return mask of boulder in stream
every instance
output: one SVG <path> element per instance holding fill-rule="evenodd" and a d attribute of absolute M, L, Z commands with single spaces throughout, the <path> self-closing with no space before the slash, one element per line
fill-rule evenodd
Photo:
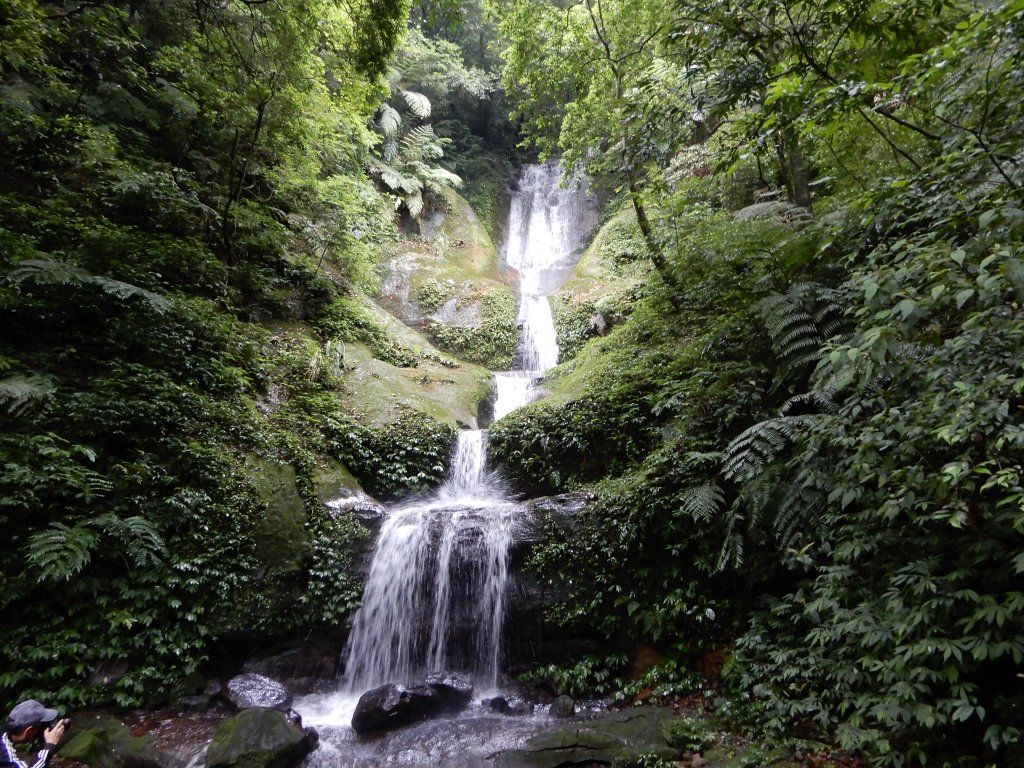
<path fill-rule="evenodd" d="M 289 723 L 284 713 L 274 709 L 260 708 L 249 708 L 222 722 L 214 733 L 212 741 L 206 754 L 206 768 L 282 768 L 293 768 L 318 745 L 319 739 L 315 731 L 311 729 L 302 730 Z"/>
<path fill-rule="evenodd" d="M 425 681 L 426 685 L 435 690 L 440 697 L 443 711 L 447 713 L 456 713 L 466 708 L 472 699 L 473 689 L 472 681 L 468 677 L 455 673 L 446 672 L 429 675 Z"/>
<path fill-rule="evenodd" d="M 481 704 L 485 707 L 500 714 L 513 716 L 528 715 L 532 715 L 535 709 L 534 705 L 516 697 L 496 696 L 497 697 L 482 699 Z"/>
<path fill-rule="evenodd" d="M 292 694 L 280 682 L 256 673 L 244 673 L 233 678 L 228 682 L 223 695 L 237 710 L 244 710 L 256 708 L 265 708 L 286 711 L 290 709 L 292 704 Z"/>
<path fill-rule="evenodd" d="M 563 718 L 573 717 L 575 714 L 575 701 L 570 696 L 562 695 L 556 698 L 550 707 L 549 714 L 554 717 Z"/>
<path fill-rule="evenodd" d="M 352 719 L 352 728 L 358 733 L 389 730 L 436 716 L 444 710 L 444 705 L 441 695 L 431 686 L 424 684 L 398 683 L 390 683 L 365 692 L 358 701 Z"/>

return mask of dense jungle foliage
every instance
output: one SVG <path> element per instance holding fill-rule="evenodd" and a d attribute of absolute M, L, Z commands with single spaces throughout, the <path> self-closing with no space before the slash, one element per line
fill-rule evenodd
<path fill-rule="evenodd" d="M 625 668 L 630 643 L 653 645 L 666 661 L 624 690 L 684 691 L 710 658 L 725 655 L 721 713 L 755 732 L 823 739 L 886 765 L 1013 766 L 1024 738 L 1024 428 L 1024 204 L 1024 3 L 827 0 L 498 0 L 483 2 L 376 0 L 145 0 L 0 3 L 0 517 L 9 541 L 0 572 L 3 700 L 34 694 L 67 706 L 161 702 L 224 643 L 341 628 L 361 591 L 350 567 L 364 530 L 321 502 L 347 478 L 384 500 L 428 489 L 444 476 L 455 423 L 403 406 L 381 422 L 352 405 L 356 346 L 384 365 L 409 370 L 427 357 L 392 332 L 367 300 L 380 289 L 383 246 L 418 235 L 448 186 L 459 186 L 493 236 L 500 235 L 502 189 L 526 145 L 588 172 L 609 201 L 593 249 L 613 279 L 601 295 L 551 297 L 564 363 L 546 378 L 551 397 L 508 416 L 491 429 L 491 453 L 526 492 L 595 489 L 598 501 L 566 533 L 553 518 L 532 563 L 563 595 L 551 619 L 606 635 L 610 654 L 546 671 L 573 692 L 608 690 Z M 439 327 L 433 331 L 464 359 L 504 365 L 512 332 L 505 293 L 493 293 L 494 334 Z M 437 281 L 419 288 L 424 308 L 446 300 Z"/>
<path fill-rule="evenodd" d="M 108 701 L 128 705 L 165 699 L 221 645 L 339 628 L 358 603 L 361 586 L 349 566 L 366 533 L 349 514 L 329 512 L 320 499 L 356 481 L 379 498 L 393 498 L 436 485 L 444 476 L 455 424 L 411 407 L 393 409 L 383 422 L 350 405 L 351 344 L 396 367 L 417 366 L 422 354 L 395 338 L 362 298 L 379 284 L 377 244 L 398 237 L 394 207 L 429 206 L 431 193 L 459 178 L 437 162 L 444 152 L 427 119 L 431 98 L 479 98 L 497 78 L 464 62 L 455 44 L 407 33 L 409 7 L 404 1 L 52 2 L 4 0 L 0 4 L 0 400 L 0 518 L 7 536 L 7 556 L 0 568 L 0 603 L 5 615 L 0 688 L 4 702 L 34 694 L 67 707 Z M 416 111 L 406 126 L 419 136 L 394 148 L 380 121 L 407 101 Z M 380 175 L 389 163 L 410 175 L 395 191 Z M 451 119 L 467 144 L 486 145 L 468 126 Z"/>
<path fill-rule="evenodd" d="M 611 640 L 653 643 L 674 665 L 726 644 L 725 684 L 733 691 L 730 713 L 765 730 L 833 739 L 881 764 L 1010 765 L 1022 760 L 1024 629 L 1024 491 L 1021 487 L 1024 330 L 1022 56 L 1024 4 L 877 2 L 589 0 L 575 4 L 517 0 L 504 7 L 505 83 L 532 143 L 619 185 L 611 211 L 629 211 L 634 236 L 614 232 L 601 243 L 609 268 L 634 259 L 636 240 L 645 242 L 649 278 L 603 308 L 630 317 L 605 337 L 589 341 L 547 379 L 554 398 L 522 409 L 491 429 L 492 450 L 524 487 L 545 493 L 596 484 L 600 500 L 570 533 L 554 527 L 534 563 L 555 584 L 571 583 L 556 613 L 565 623 L 600 627 Z M 575 685 L 596 684 L 626 660 L 616 656 L 554 671 Z M 559 298 L 562 339 L 592 338 L 598 324 L 582 325 L 570 291 Z"/>

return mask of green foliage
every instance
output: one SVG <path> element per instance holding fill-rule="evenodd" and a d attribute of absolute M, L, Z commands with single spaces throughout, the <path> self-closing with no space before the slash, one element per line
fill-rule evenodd
<path fill-rule="evenodd" d="M 309 625 L 333 628 L 348 618 L 358 608 L 362 594 L 362 585 L 353 573 L 353 552 L 357 546 L 365 543 L 368 533 L 351 514 L 330 514 L 319 512 L 313 517 L 314 551 L 308 570 L 308 578 L 297 601 L 298 610 L 309 615 L 308 621 Z"/>
<path fill-rule="evenodd" d="M 673 768 L 676 764 L 674 761 L 660 756 L 654 752 L 649 752 L 636 755 L 618 755 L 613 759 L 612 764 L 613 768 Z"/>
<path fill-rule="evenodd" d="M 682 751 L 691 751 L 697 753 L 702 753 L 713 744 L 713 738 L 707 721 L 693 716 L 683 716 L 662 722 L 662 731 L 669 745 Z"/>
<path fill-rule="evenodd" d="M 574 359 L 581 351 L 585 343 L 596 335 L 592 322 L 597 310 L 596 306 L 590 302 L 575 303 L 564 297 L 556 295 L 549 298 L 559 352 L 559 362 L 566 362 Z"/>
<path fill-rule="evenodd" d="M 337 297 L 318 310 L 316 316 L 311 319 L 315 327 L 328 337 L 335 337 L 343 341 L 362 342 L 369 346 L 375 357 L 398 367 L 415 367 L 417 359 L 415 352 L 405 347 L 392 336 L 381 322 L 373 316 L 359 300 L 351 297 Z"/>
<path fill-rule="evenodd" d="M 426 329 L 431 340 L 444 350 L 470 362 L 476 363 L 492 370 L 507 370 L 512 367 L 518 336 L 515 304 L 511 292 L 503 288 L 491 288 L 479 299 L 481 307 L 481 323 L 477 326 L 458 326 L 432 322 Z"/>
<path fill-rule="evenodd" d="M 29 695 L 71 706 L 112 701 L 129 707 L 173 691 L 178 680 L 199 668 L 220 638 L 257 626 L 296 629 L 339 618 L 355 603 L 355 584 L 340 572 L 355 539 L 351 525 L 316 523 L 316 557 L 291 587 L 315 583 L 321 611 L 296 612 L 277 624 L 262 612 L 275 609 L 254 557 L 253 520 L 264 507 L 244 469 L 247 454 L 275 455 L 310 468 L 288 427 L 252 407 L 269 386 L 291 393 L 336 386 L 341 362 L 338 334 L 327 334 L 284 387 L 261 344 L 267 336 L 252 319 L 300 319 L 307 301 L 320 312 L 338 293 L 315 280 L 323 265 L 334 284 L 366 285 L 368 244 L 390 232 L 378 198 L 363 171 L 372 137 L 366 125 L 382 95 L 375 81 L 406 23 L 403 3 L 335 4 L 306 0 L 280 2 L 31 4 L 18 1 L 0 7 L 0 322 L 5 330 L 0 345 L 0 518 L 11 535 L 0 577 L 5 622 L 0 684 L 6 699 Z M 343 310 L 339 330 L 382 338 Z"/>
<path fill-rule="evenodd" d="M 436 280 L 432 279 L 428 279 L 423 282 L 417 290 L 416 299 L 422 309 L 426 313 L 432 313 L 438 311 L 444 304 L 449 293 L 448 289 Z"/>
<path fill-rule="evenodd" d="M 404 411 L 394 423 L 369 428 L 350 418 L 334 416 L 324 426 L 328 450 L 346 464 L 367 491 L 376 497 L 393 499 L 411 494 L 422 493 L 438 485 L 444 479 L 450 459 L 450 453 L 456 437 L 455 427 L 418 412 Z"/>
<path fill-rule="evenodd" d="M 520 677 L 527 681 L 546 681 L 553 685 L 558 694 L 576 697 L 606 695 L 620 690 L 624 684 L 621 674 L 625 671 L 628 661 L 626 654 L 613 654 L 605 656 L 588 655 L 569 665 L 550 664 L 533 669 Z"/>

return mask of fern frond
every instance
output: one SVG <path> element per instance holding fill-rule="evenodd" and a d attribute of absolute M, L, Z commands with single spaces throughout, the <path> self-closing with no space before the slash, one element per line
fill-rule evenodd
<path fill-rule="evenodd" d="M 435 133 L 431 125 L 421 125 L 409 131 L 402 137 L 401 141 L 406 151 L 407 158 L 410 160 L 418 160 L 430 154 L 429 147 L 437 142 L 438 138 Z"/>
<path fill-rule="evenodd" d="M 431 113 L 431 103 L 428 97 L 420 93 L 400 89 L 400 93 L 408 106 L 411 112 L 419 118 L 424 119 L 430 117 Z"/>
<path fill-rule="evenodd" d="M 682 455 L 682 464 L 685 469 L 690 470 L 699 470 L 717 466 L 725 458 L 725 453 L 720 451 L 688 451 Z"/>
<path fill-rule="evenodd" d="M 113 514 L 106 514 L 92 522 L 125 545 L 125 551 L 134 564 L 138 566 L 159 562 L 166 553 L 164 541 L 153 523 L 140 516 L 134 516 L 122 519 Z"/>
<path fill-rule="evenodd" d="M 19 374 L 5 378 L 0 383 L 0 404 L 6 404 L 8 412 L 14 414 L 20 412 L 30 405 L 41 403 L 50 398 L 57 388 L 52 377 L 33 373 L 28 375 Z"/>
<path fill-rule="evenodd" d="M 766 420 L 753 425 L 734 439 L 727 448 L 723 471 L 726 478 L 742 483 L 749 481 L 780 456 L 782 452 L 798 434 L 802 428 L 817 419 L 818 415 L 802 415 L 798 416 L 782 416 Z"/>
<path fill-rule="evenodd" d="M 400 113 L 388 104 L 384 102 L 380 108 L 380 115 L 378 119 L 378 126 L 382 134 L 386 137 L 392 137 L 398 134 L 401 128 L 402 120 Z"/>
<path fill-rule="evenodd" d="M 385 163 L 389 164 L 393 164 L 399 155 L 399 143 L 393 138 L 389 138 L 384 141 L 382 148 L 382 156 Z"/>
<path fill-rule="evenodd" d="M 159 314 L 163 314 L 171 310 L 172 303 L 160 295 L 131 284 L 111 278 L 95 275 L 83 269 L 60 261 L 41 259 L 19 261 L 17 268 L 11 272 L 10 280 L 16 284 L 30 281 L 38 285 L 53 285 L 94 286 L 108 294 L 124 300 L 137 298 L 143 301 Z"/>
<path fill-rule="evenodd" d="M 39 580 L 67 580 L 84 568 L 91 558 L 99 538 L 97 534 L 87 526 L 80 524 L 71 528 L 61 523 L 53 523 L 50 527 L 32 535 L 29 539 L 27 559 L 40 570 Z"/>
<path fill-rule="evenodd" d="M 426 174 L 426 180 L 440 186 L 461 187 L 463 181 L 461 177 L 456 174 L 439 167 L 429 168 Z"/>
<path fill-rule="evenodd" d="M 679 510 L 697 522 L 707 522 L 718 515 L 724 505 L 725 500 L 723 491 L 717 484 L 710 483 L 685 490 L 679 500 Z"/>
<path fill-rule="evenodd" d="M 410 215 L 413 219 L 417 219 L 423 211 L 424 203 L 422 192 L 417 191 L 411 193 L 406 196 L 404 201 Z"/>
<path fill-rule="evenodd" d="M 789 415 L 792 411 L 805 410 L 812 412 L 823 412 L 833 414 L 838 412 L 839 406 L 831 399 L 827 393 L 817 389 L 813 389 L 807 392 L 792 396 L 783 404 L 779 411 L 782 416 Z"/>

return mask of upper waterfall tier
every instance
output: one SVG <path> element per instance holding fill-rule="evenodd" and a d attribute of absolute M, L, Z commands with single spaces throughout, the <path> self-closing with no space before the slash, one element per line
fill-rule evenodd
<path fill-rule="evenodd" d="M 557 289 L 571 273 L 578 255 L 597 220 L 596 207 L 588 194 L 585 179 L 573 178 L 561 187 L 563 174 L 556 162 L 524 167 L 511 197 L 506 242 L 503 251 L 504 261 L 520 273 L 520 289 L 524 294 L 543 295 Z"/>

